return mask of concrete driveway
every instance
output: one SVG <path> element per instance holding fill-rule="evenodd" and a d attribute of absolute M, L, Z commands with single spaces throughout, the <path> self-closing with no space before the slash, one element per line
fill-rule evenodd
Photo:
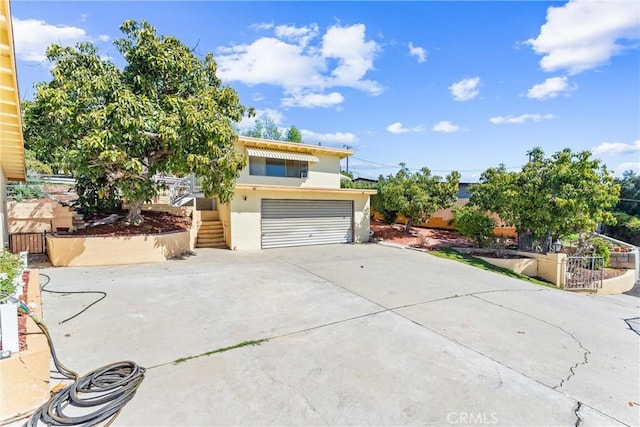
<path fill-rule="evenodd" d="M 277 249 L 253 253 L 201 249 L 187 259 L 137 266 L 42 269 L 42 273 L 51 277 L 50 290 L 103 290 L 109 296 L 74 320 L 57 324 L 95 299 L 92 295 L 43 294 L 44 312 L 62 362 L 81 373 L 117 360 L 132 360 L 150 369 L 136 397 L 126 406 L 114 425 L 621 425 L 640 425 L 640 338 L 623 320 L 640 316 L 640 299 L 631 295 L 603 296 L 569 293 L 541 287 L 415 251 L 370 244 Z M 246 346 L 176 364 L 172 361 L 253 340 L 268 339 L 260 345 Z"/>

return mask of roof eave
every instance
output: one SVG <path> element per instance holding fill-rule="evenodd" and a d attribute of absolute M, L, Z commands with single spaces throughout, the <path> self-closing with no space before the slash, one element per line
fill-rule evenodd
<path fill-rule="evenodd" d="M 343 149 L 323 146 L 289 142 L 287 141 L 280 141 L 242 136 L 238 136 L 238 140 L 245 146 L 269 148 L 279 150 L 306 153 L 335 155 L 342 159 L 352 155 L 354 151 Z"/>
<path fill-rule="evenodd" d="M 296 192 L 319 193 L 348 194 L 353 194 L 372 195 L 377 194 L 377 190 L 373 189 L 334 188 L 308 187 L 281 186 L 275 185 L 244 184 L 243 184 L 235 184 L 235 190 L 252 191 L 263 191 L 286 192 Z"/>
<path fill-rule="evenodd" d="M 0 0 L 0 165 L 7 180 L 14 181 L 26 181 L 26 169 L 24 143 L 21 118 L 19 92 L 18 87 L 11 17 L 9 0 Z"/>

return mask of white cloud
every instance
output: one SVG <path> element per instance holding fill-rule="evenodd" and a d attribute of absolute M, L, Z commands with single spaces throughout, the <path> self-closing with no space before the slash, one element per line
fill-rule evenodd
<path fill-rule="evenodd" d="M 275 27 L 273 23 L 268 23 L 264 22 L 262 23 L 255 23 L 250 25 L 249 27 L 254 30 L 256 31 L 263 30 L 269 30 Z"/>
<path fill-rule="evenodd" d="M 391 133 L 398 134 L 410 132 L 410 129 L 406 128 L 401 125 L 403 124 L 399 122 L 395 122 L 387 127 L 387 131 Z"/>
<path fill-rule="evenodd" d="M 307 45 L 311 39 L 315 38 L 318 34 L 319 29 L 317 24 L 312 24 L 308 27 L 298 27 L 287 25 L 281 25 L 275 26 L 274 30 L 275 34 L 278 38 L 296 43 L 303 47 Z"/>
<path fill-rule="evenodd" d="M 480 77 L 475 77 L 473 78 L 467 78 L 460 81 L 452 84 L 449 88 L 453 96 L 455 101 L 467 101 L 473 99 L 478 96 L 479 92 L 478 87 L 480 83 Z"/>
<path fill-rule="evenodd" d="M 541 100 L 553 98 L 564 92 L 569 92 L 576 89 L 576 85 L 570 83 L 567 77 L 554 77 L 546 79 L 543 83 L 535 85 L 528 90 L 526 96 L 531 99 L 536 99 Z"/>
<path fill-rule="evenodd" d="M 21 19 L 14 17 L 12 21 L 13 25 L 15 49 L 17 58 L 24 61 L 31 62 L 41 62 L 46 60 L 45 52 L 47 47 L 52 44 L 58 44 L 64 46 L 72 46 L 79 42 L 91 39 L 85 30 L 77 27 L 61 25 L 52 25 L 42 20 L 30 19 Z"/>
<path fill-rule="evenodd" d="M 413 132 L 420 132 L 424 129 L 420 126 L 416 126 L 412 128 L 408 128 L 403 126 L 401 122 L 396 122 L 387 126 L 387 131 L 394 134 L 399 134 Z"/>
<path fill-rule="evenodd" d="M 614 169 L 615 173 L 615 176 L 621 177 L 625 171 L 630 170 L 631 170 L 637 173 L 640 173 L 640 161 L 638 162 L 624 162 L 619 165 Z"/>
<path fill-rule="evenodd" d="M 300 132 L 303 138 L 303 142 L 307 144 L 315 144 L 320 143 L 328 145 L 338 145 L 347 144 L 352 145 L 357 143 L 358 139 L 355 134 L 348 132 L 322 133 L 317 133 L 313 131 L 305 129 L 301 129 Z"/>
<path fill-rule="evenodd" d="M 637 152 L 640 152 L 640 140 L 636 140 L 633 144 L 619 143 L 612 143 L 604 142 L 593 148 L 591 150 L 594 156 L 605 156 L 624 155 Z"/>
<path fill-rule="evenodd" d="M 546 23 L 541 26 L 539 35 L 534 39 L 529 39 L 525 43 L 530 45 L 537 54 L 543 55 L 540 64 L 544 71 L 566 70 L 571 74 L 576 74 L 607 63 L 612 56 L 619 54 L 631 46 L 630 41 L 639 40 L 640 17 L 637 1 L 618 0 L 613 1 L 572 0 L 562 6 L 547 8 Z"/>
<path fill-rule="evenodd" d="M 218 65 L 217 75 L 224 80 L 231 81 L 239 81 L 248 85 L 267 84 L 277 85 L 289 90 L 298 89 L 305 87 L 322 87 L 325 78 L 321 75 L 325 65 L 321 57 L 317 55 L 308 55 L 301 46 L 284 42 L 276 38 L 267 37 L 256 40 L 252 44 L 218 48 L 219 54 L 216 58 Z"/>
<path fill-rule="evenodd" d="M 551 114 L 542 115 L 538 114 L 523 114 L 519 116 L 498 116 L 490 118 L 490 122 L 496 124 L 521 124 L 527 121 L 531 121 L 538 122 L 545 120 L 552 119 L 554 116 Z"/>
<path fill-rule="evenodd" d="M 376 41 L 366 40 L 366 27 L 362 24 L 347 26 L 332 25 L 320 38 L 319 27 L 315 23 L 305 27 L 298 27 L 289 25 L 257 24 L 253 28 L 273 31 L 273 36 L 259 38 L 251 43 L 217 48 L 218 75 L 225 81 L 237 81 L 248 85 L 269 84 L 281 87 L 285 96 L 282 100 L 284 106 L 317 107 L 324 107 L 336 105 L 344 101 L 344 97 L 338 92 L 324 93 L 328 89 L 342 87 L 354 88 L 372 95 L 379 95 L 383 90 L 379 83 L 365 78 L 366 74 L 374 68 L 373 63 L 380 49 Z"/>
<path fill-rule="evenodd" d="M 409 51 L 410 55 L 416 57 L 418 63 L 422 63 L 426 62 L 427 53 L 425 49 L 421 47 L 415 46 L 414 46 L 412 42 L 409 42 Z"/>
<path fill-rule="evenodd" d="M 451 133 L 461 130 L 460 126 L 454 124 L 450 121 L 442 121 L 438 123 L 431 129 L 436 132 Z"/>
<path fill-rule="evenodd" d="M 377 82 L 362 79 L 369 70 L 373 69 L 373 61 L 380 49 L 378 45 L 373 40 L 365 41 L 365 34 L 366 28 L 364 24 L 357 24 L 345 27 L 337 26 L 330 27 L 323 37 L 321 51 L 323 58 L 338 59 L 338 66 L 332 70 L 331 74 L 333 78 L 327 83 L 331 86 L 345 86 L 358 88 L 375 96 L 383 91 Z"/>
<path fill-rule="evenodd" d="M 344 99 L 343 95 L 337 92 L 332 92 L 327 94 L 317 93 L 311 93 L 303 94 L 295 91 L 291 96 L 282 99 L 282 105 L 286 107 L 301 107 L 308 108 L 321 107 L 325 108 L 335 106 L 342 103 Z"/>
<path fill-rule="evenodd" d="M 109 35 L 100 35 L 99 34 L 98 39 L 103 42 L 107 42 L 111 39 Z"/>

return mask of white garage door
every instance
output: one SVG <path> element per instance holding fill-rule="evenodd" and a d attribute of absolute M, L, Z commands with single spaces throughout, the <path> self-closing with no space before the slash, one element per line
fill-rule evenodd
<path fill-rule="evenodd" d="M 263 199 L 261 208 L 262 218 L 262 248 L 268 248 L 336 243 L 351 243 L 353 236 L 353 202 L 341 200 L 295 200 Z"/>

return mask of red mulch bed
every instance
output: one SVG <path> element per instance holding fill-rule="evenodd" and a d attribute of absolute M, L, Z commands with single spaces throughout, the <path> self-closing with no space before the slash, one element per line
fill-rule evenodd
<path fill-rule="evenodd" d="M 98 236 L 102 237 L 117 236 L 127 236 L 157 234 L 182 231 L 188 230 L 191 225 L 191 219 L 184 216 L 179 216 L 163 212 L 143 211 L 142 214 L 144 221 L 140 226 L 126 225 L 123 221 L 127 213 L 119 213 L 118 221 L 110 224 L 91 225 L 92 221 L 101 218 L 95 218 L 91 220 L 86 220 L 87 224 L 86 228 L 70 232 L 56 233 L 60 236 L 68 235 L 71 236 Z"/>
<path fill-rule="evenodd" d="M 373 238 L 378 240 L 412 247 L 428 249 L 430 250 L 453 247 L 475 247 L 474 242 L 460 235 L 453 230 L 430 229 L 413 227 L 409 233 L 404 232 L 404 225 L 400 224 L 389 225 L 379 221 L 371 221 L 371 229 L 374 231 Z M 604 268 L 604 279 L 616 277 L 624 274 L 627 270 L 622 269 Z M 492 257 L 491 254 L 483 253 L 478 256 Z M 517 256 L 509 256 L 513 258 L 524 258 Z M 516 242 L 506 242 L 512 244 Z"/>
<path fill-rule="evenodd" d="M 389 225 L 379 221 L 372 221 L 370 226 L 374 233 L 372 237 L 383 241 L 413 247 L 429 249 L 437 249 L 451 247 L 472 247 L 474 246 L 472 241 L 460 235 L 455 230 L 430 229 L 413 227 L 408 234 L 404 230 L 404 225 L 398 224 Z"/>

